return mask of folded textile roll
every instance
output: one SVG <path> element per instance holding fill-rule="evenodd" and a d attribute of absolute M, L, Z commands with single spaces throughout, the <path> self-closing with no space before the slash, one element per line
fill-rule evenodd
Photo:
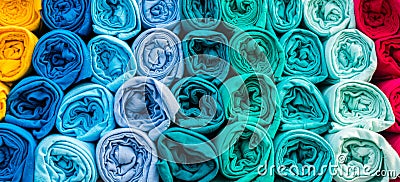
<path fill-rule="evenodd" d="M 213 85 L 213 83 L 199 77 L 188 77 L 179 81 L 173 86 L 171 90 L 181 107 L 179 111 L 176 115 L 176 122 L 179 126 L 190 129 L 199 133 L 206 134 L 216 132 L 223 123 L 225 119 L 224 108 L 222 101 L 222 99 L 217 87 Z"/>
<path fill-rule="evenodd" d="M 218 160 L 220 167 L 220 172 L 231 181 L 237 181 L 241 182 L 250 181 L 274 181 L 274 174 L 272 166 L 274 165 L 274 154 L 273 143 L 270 137 L 264 128 L 257 124 L 241 122 L 241 120 L 237 120 L 227 125 L 217 136 L 214 141 L 215 147 L 217 148 Z"/>
<path fill-rule="evenodd" d="M 99 141 L 96 148 L 96 162 L 100 176 L 105 182 L 122 181 L 139 181 L 158 182 L 158 174 L 156 168 L 156 162 L 158 161 L 156 148 L 154 143 L 148 138 L 146 134 L 138 130 L 131 128 L 118 128 L 107 133 Z"/>
<path fill-rule="evenodd" d="M 400 157 L 400 144 L 399 146 L 400 140 L 400 135 L 397 133 L 395 133 L 383 132 L 382 135 L 385 139 L 392 147 L 397 153 Z"/>
<path fill-rule="evenodd" d="M 7 112 L 5 117 L 5 121 L 27 129 L 31 129 L 34 137 L 40 139 L 47 135 L 53 128 L 60 105 L 64 95 L 62 91 L 56 83 L 46 78 L 38 76 L 31 76 L 25 78 L 12 88 L 8 96 L 7 103 Z"/>
<path fill-rule="evenodd" d="M 117 38 L 111 36 L 105 35 L 100 35 L 91 39 L 88 44 L 88 49 L 91 57 L 92 73 L 93 73 L 92 82 L 100 84 L 106 87 L 114 92 L 127 80 L 135 75 L 136 71 L 136 63 L 131 49 L 126 42 L 122 41 Z"/>
<path fill-rule="evenodd" d="M 164 182 L 183 181 L 192 181 L 207 182 L 212 180 L 217 175 L 219 168 L 215 145 L 209 139 L 202 135 L 186 129 L 174 127 L 167 130 L 160 137 L 157 142 L 157 147 L 160 159 L 157 164 L 158 171 L 161 177 Z"/>
<path fill-rule="evenodd" d="M 317 35 L 307 30 L 301 29 L 294 29 L 284 34 L 281 38 L 280 41 L 284 51 L 286 60 L 286 64 L 284 64 L 284 68 L 282 76 L 284 77 L 301 76 L 309 80 L 314 83 L 318 83 L 323 81 L 327 78 L 328 74 L 325 58 L 324 52 L 324 48 L 321 43 Z"/>
<path fill-rule="evenodd" d="M 323 37 L 327 37 L 331 36 L 340 31 L 346 29 L 351 29 L 355 28 L 355 24 L 354 5 L 353 0 L 337 0 L 333 1 L 329 0 L 303 0 L 303 6 L 304 22 L 307 27 L 318 35 Z"/>
<path fill-rule="evenodd" d="M 180 10 L 179 4 L 178 0 L 137 0 L 138 5 L 141 19 L 143 27 L 147 29 L 147 28 L 151 28 L 160 27 L 176 22 L 180 20 L 179 10 Z"/>
<path fill-rule="evenodd" d="M 44 182 L 53 181 L 73 181 L 92 182 L 96 182 L 98 175 L 95 162 L 95 149 L 93 144 L 80 141 L 74 138 L 57 134 L 53 134 L 45 138 L 39 143 L 35 152 L 35 168 L 34 181 Z"/>
<path fill-rule="evenodd" d="M 139 10 L 136 1 L 132 0 L 120 0 L 116 1 L 102 0 L 91 0 L 91 12 L 93 24 L 93 31 L 98 34 L 112 35 L 117 37 L 122 40 L 127 40 L 132 38 L 140 32 L 141 28 L 141 24 Z"/>
<path fill-rule="evenodd" d="M 62 29 L 71 31 L 78 34 L 82 36 L 86 36 L 92 31 L 91 10 L 90 6 L 91 4 L 89 0 L 66 0 L 62 1 L 48 0 L 42 0 L 42 8 L 41 13 L 42 19 L 45 24 L 48 28 L 52 30 L 57 29 Z"/>
<path fill-rule="evenodd" d="M 301 129 L 296 129 L 278 134 L 274 140 L 276 174 L 290 181 L 332 181 L 331 168 L 335 163 L 335 157 L 332 149 L 329 143 L 319 135 L 309 131 Z"/>
<path fill-rule="evenodd" d="M 281 102 L 281 108 L 282 114 L 281 123 L 279 129 L 281 131 L 290 131 L 296 129 L 303 129 L 311 131 L 318 134 L 322 134 L 328 130 L 330 126 L 329 122 L 329 111 L 323 98 L 320 92 L 317 87 L 307 80 L 302 78 L 292 78 L 290 79 L 286 79 L 281 82 L 277 85 L 277 89 L 279 93 Z"/>
<path fill-rule="evenodd" d="M 10 124 L 6 123 L 0 123 L 0 150 L 1 156 L 0 177 L 0 181 L 10 181 L 14 182 L 21 181 L 33 181 L 34 177 L 34 171 L 33 166 L 35 162 L 34 152 L 36 147 L 36 142 L 30 133 L 23 129 L 15 125 Z"/>
<path fill-rule="evenodd" d="M 400 56 L 399 52 L 400 46 L 400 35 L 394 35 L 396 36 L 391 36 L 376 40 L 375 43 L 376 51 L 378 62 L 377 68 L 374 75 L 374 80 L 389 80 L 391 79 L 400 78 Z"/>
<path fill-rule="evenodd" d="M 7 95 L 8 95 L 10 90 L 8 86 L 0 82 L 0 121 L 4 118 L 6 111 L 7 105 L 6 103 L 7 99 Z"/>
<path fill-rule="evenodd" d="M 232 120 L 236 118 L 241 121 L 245 122 L 258 123 L 268 131 L 269 135 L 273 138 L 279 126 L 281 117 L 280 101 L 275 84 L 272 81 L 268 76 L 261 74 L 246 74 L 239 76 L 233 77 L 226 81 L 224 83 L 220 88 L 220 92 L 222 97 L 226 118 Z"/>
<path fill-rule="evenodd" d="M 390 80 L 378 83 L 377 84 L 377 85 L 382 92 L 386 95 L 390 103 L 392 109 L 394 113 L 395 119 L 395 123 L 389 128 L 385 131 L 400 133 L 400 108 L 397 106 L 400 104 L 400 100 L 398 100 L 398 95 L 400 92 L 400 78 L 397 79 L 391 80 Z"/>
<path fill-rule="evenodd" d="M 363 32 L 369 37 L 375 39 L 386 37 L 397 34 L 400 29 L 400 8 L 399 10 L 400 2 L 397 0 L 367 0 L 369 1 L 361 0 L 354 0 L 354 9 L 356 17 L 357 28 Z"/>
<path fill-rule="evenodd" d="M 15 26 L 0 26 L 0 81 L 5 82 L 11 82 L 16 81 L 24 76 L 30 69 L 33 51 L 38 39 L 34 34 L 27 30 L 27 29 Z"/>
<path fill-rule="evenodd" d="M 179 109 L 179 105 L 174 96 L 168 87 L 153 78 L 140 76 L 136 76 L 125 82 L 118 90 L 115 95 L 114 110 L 114 114 L 117 124 L 121 127 L 128 128 L 134 128 L 142 131 L 148 133 L 149 137 L 154 141 L 158 138 L 160 134 L 168 128 L 171 122 L 175 122 L 175 115 Z"/>
<path fill-rule="evenodd" d="M 90 57 L 86 44 L 83 41 L 77 34 L 66 30 L 53 30 L 41 37 L 35 48 L 32 59 L 32 63 L 34 68 L 38 74 L 54 81 L 64 90 L 73 84 L 91 76 L 92 72 Z"/>
<path fill-rule="evenodd" d="M 282 76 L 283 69 L 286 62 L 284 52 L 282 46 L 275 35 L 272 34 L 264 29 L 258 28 L 250 28 L 243 31 L 237 31 L 232 37 L 229 42 L 229 59 L 234 69 L 240 74 L 253 73 L 253 72 L 262 73 L 268 76 L 274 75 L 276 79 Z"/>
<path fill-rule="evenodd" d="M 41 1 L 39 0 L 15 1 L 11 0 L 3 0 L 5 1 L 0 1 L 0 5 L 1 9 L 0 14 L 0 26 L 14 25 L 17 26 L 23 27 L 31 31 L 35 30 L 39 27 L 40 23 L 41 15 L 40 17 Z"/>
<path fill-rule="evenodd" d="M 345 128 L 363 128 L 378 132 L 385 130 L 395 123 L 395 119 L 394 114 L 387 98 L 378 87 L 367 82 L 359 81 L 343 81 L 329 87 L 322 91 L 323 96 L 330 111 L 331 123 L 333 127 L 330 132 L 336 132 Z"/>
<path fill-rule="evenodd" d="M 327 82 L 334 83 L 338 82 L 342 80 L 353 80 L 370 81 L 376 69 L 377 65 L 377 59 L 376 55 L 374 42 L 360 31 L 355 29 L 347 29 L 339 32 L 330 38 L 324 43 L 325 47 L 325 59 L 328 70 L 328 77 Z"/>
<path fill-rule="evenodd" d="M 211 30 L 216 28 L 220 24 L 221 20 L 221 0 L 208 0 L 204 1 L 198 0 L 180 0 L 180 14 L 184 29 L 189 32 L 193 30 L 204 30 L 209 29 Z"/>
<path fill-rule="evenodd" d="M 95 141 L 99 140 L 101 136 L 115 128 L 115 123 L 113 113 L 113 109 L 114 99 L 112 94 L 104 87 L 100 85 L 91 83 L 92 84 L 85 84 L 79 85 L 71 89 L 64 97 L 57 115 L 56 126 L 59 132 L 64 135 L 74 137 L 83 141 Z"/>
<path fill-rule="evenodd" d="M 133 43 L 132 48 L 134 54 L 137 62 L 137 74 L 142 76 L 146 76 L 155 78 L 165 84 L 170 85 L 172 81 L 173 81 L 182 77 L 184 71 L 183 52 L 182 54 L 181 41 L 175 34 L 168 30 L 163 28 L 153 28 L 145 31 L 138 36 Z"/>
<path fill-rule="evenodd" d="M 338 133 L 326 135 L 325 138 L 331 146 L 336 157 L 335 170 L 336 174 L 333 178 L 336 182 L 365 181 L 386 181 L 396 178 L 400 173 L 400 158 L 396 152 L 385 139 L 379 134 L 365 129 L 357 128 L 349 128 L 339 131 Z"/>
<path fill-rule="evenodd" d="M 229 70 L 228 49 L 228 41 L 224 34 L 218 32 L 205 30 L 196 30 L 188 33 L 185 37 L 182 42 L 183 53 L 184 53 L 186 69 L 190 76 L 198 76 L 206 79 L 213 82 L 217 85 L 217 82 L 223 82 L 226 78 L 228 74 Z"/>
<path fill-rule="evenodd" d="M 269 15 L 271 18 L 271 23 L 274 30 L 280 33 L 284 33 L 299 26 L 300 23 L 303 17 L 303 5 L 302 0 L 292 0 L 288 1 L 280 0 L 273 0 L 269 2 L 268 1 Z"/>

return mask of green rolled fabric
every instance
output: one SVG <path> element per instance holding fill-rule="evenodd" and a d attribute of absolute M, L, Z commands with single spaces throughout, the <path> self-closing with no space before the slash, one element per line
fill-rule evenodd
<path fill-rule="evenodd" d="M 316 86 L 307 80 L 302 78 L 291 78 L 284 80 L 277 85 L 277 90 L 278 90 L 281 102 L 281 108 L 282 114 L 281 123 L 279 129 L 281 131 L 290 131 L 296 129 L 303 129 L 311 131 L 315 133 L 320 134 L 325 132 L 329 129 L 330 125 L 328 122 L 329 120 L 329 111 L 323 98 L 320 92 Z"/>
<path fill-rule="evenodd" d="M 358 81 L 343 81 L 324 89 L 322 93 L 330 111 L 332 129 L 329 132 L 336 132 L 345 128 L 363 128 L 378 132 L 385 130 L 395 123 L 395 117 L 389 101 L 383 92 L 377 87 L 368 82 Z"/>
<path fill-rule="evenodd" d="M 186 31 L 199 30 L 204 30 L 208 29 L 211 30 L 217 28 L 221 21 L 221 0 L 179 0 L 180 4 L 180 14 L 182 22 L 183 27 Z"/>
<path fill-rule="evenodd" d="M 303 17 L 303 5 L 302 0 L 270 0 L 269 4 L 268 2 L 269 8 L 269 14 L 271 18 L 271 23 L 274 30 L 280 33 L 284 33 L 299 26 L 300 23 Z"/>

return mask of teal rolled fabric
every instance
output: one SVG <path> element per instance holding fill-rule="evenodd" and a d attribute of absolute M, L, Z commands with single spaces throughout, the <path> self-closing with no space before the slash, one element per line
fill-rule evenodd
<path fill-rule="evenodd" d="M 328 74 L 327 68 L 325 60 L 324 48 L 322 44 L 317 35 L 307 30 L 303 29 L 294 29 L 284 34 L 280 39 L 280 42 L 283 47 L 284 52 L 286 60 L 286 64 L 284 64 L 284 68 L 282 76 L 283 78 L 296 76 L 297 77 L 303 77 L 309 80 L 313 83 L 319 83 L 323 81 L 327 78 Z"/>
<path fill-rule="evenodd" d="M 136 0 L 138 4 L 141 19 L 142 25 L 146 29 L 150 28 L 161 27 L 174 23 L 180 20 L 180 16 L 179 11 L 180 9 L 178 0 Z"/>
<path fill-rule="evenodd" d="M 311 131 L 315 133 L 320 134 L 325 132 L 329 129 L 330 125 L 328 122 L 329 120 L 329 111 L 323 98 L 320 92 L 317 87 L 307 80 L 302 78 L 292 78 L 290 79 L 286 79 L 281 82 L 277 84 L 277 88 L 280 98 L 281 102 L 281 106 L 282 116 L 280 125 L 279 130 L 284 132 L 289 131 L 296 129 L 303 129 Z"/>
<path fill-rule="evenodd" d="M 160 159 L 157 164 L 157 169 L 161 178 L 164 182 L 183 181 L 190 181 L 207 182 L 213 180 L 216 175 L 217 175 L 219 168 L 216 149 L 213 143 L 206 137 L 193 131 L 182 128 L 173 127 L 165 131 L 160 137 L 157 142 L 157 146 Z"/>
<path fill-rule="evenodd" d="M 179 0 L 180 4 L 180 14 L 182 22 L 183 29 L 187 31 L 196 30 L 205 30 L 209 29 L 211 30 L 217 28 L 221 21 L 221 0 L 208 0 L 204 1 L 200 0 Z"/>
<path fill-rule="evenodd" d="M 377 67 L 377 58 L 376 54 L 374 41 L 358 30 L 354 29 L 347 29 L 342 31 L 341 31 L 336 34 L 328 39 L 324 44 L 325 48 L 325 58 L 328 70 L 329 75 L 328 76 L 327 82 L 335 83 L 344 80 L 355 80 L 370 81 Z"/>
<path fill-rule="evenodd" d="M 300 23 L 303 17 L 303 4 L 302 0 L 271 0 L 268 2 L 269 14 L 271 18 L 271 23 L 274 30 L 280 33 L 284 33 L 299 26 Z"/>
<path fill-rule="evenodd" d="M 332 128 L 330 132 L 336 132 L 346 128 L 363 128 L 378 132 L 385 130 L 395 123 L 395 117 L 389 101 L 383 92 L 377 87 L 367 82 L 359 81 L 343 81 L 324 89 L 322 93 L 330 111 L 331 122 Z"/>
<path fill-rule="evenodd" d="M 319 135 L 309 131 L 301 129 L 296 129 L 278 134 L 274 140 L 276 174 L 290 181 L 315 181 L 315 182 L 319 181 L 328 182 L 332 181 L 332 168 L 335 163 L 335 158 L 333 150 L 327 141 Z"/>
<path fill-rule="evenodd" d="M 73 181 L 92 182 L 96 182 L 98 177 L 95 161 L 95 149 L 93 144 L 84 142 L 71 137 L 55 134 L 45 137 L 38 145 L 35 154 L 35 170 L 34 181 L 44 182 L 55 181 Z"/>

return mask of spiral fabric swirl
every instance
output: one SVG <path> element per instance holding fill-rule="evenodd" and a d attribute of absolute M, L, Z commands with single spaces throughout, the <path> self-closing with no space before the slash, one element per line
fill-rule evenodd
<path fill-rule="evenodd" d="M 137 0 L 141 19 L 143 27 L 146 28 L 153 28 L 166 26 L 175 22 L 180 21 L 180 6 L 178 0 Z"/>
<path fill-rule="evenodd" d="M 269 13 L 270 18 L 271 16 L 271 23 L 274 30 L 280 33 L 284 33 L 297 27 L 298 27 L 303 17 L 303 4 L 302 0 L 270 0 L 268 3 Z"/>
<path fill-rule="evenodd" d="M 41 7 L 41 1 L 39 0 L 16 1 L 13 0 L 5 0 L 0 2 L 0 26 L 14 25 L 15 26 L 23 27 L 31 31 L 38 29 L 41 21 L 41 17 L 40 13 Z"/>

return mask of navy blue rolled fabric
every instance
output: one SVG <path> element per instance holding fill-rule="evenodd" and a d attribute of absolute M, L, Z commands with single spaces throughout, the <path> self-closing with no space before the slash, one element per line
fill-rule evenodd
<path fill-rule="evenodd" d="M 24 79 L 17 84 L 9 93 L 7 103 L 7 110 L 5 118 L 5 121 L 19 126 L 31 130 L 34 137 L 40 139 L 47 135 L 53 128 L 60 105 L 64 95 L 62 91 L 58 85 L 49 79 L 38 76 L 32 76 Z"/>
<path fill-rule="evenodd" d="M 15 125 L 6 123 L 0 123 L 0 181 L 10 181 L 15 182 L 24 181 L 33 181 L 34 171 L 33 166 L 35 162 L 34 157 L 34 152 L 36 148 L 36 142 L 32 136 L 29 132 Z"/>
<path fill-rule="evenodd" d="M 178 2 L 178 0 L 136 0 L 138 3 L 139 10 L 143 28 L 149 28 L 162 27 L 179 21 L 180 19 L 179 11 L 180 9 Z"/>
<path fill-rule="evenodd" d="M 141 24 L 139 11 L 137 3 L 135 0 L 117 0 L 112 1 L 106 0 L 91 0 L 91 11 L 93 23 L 93 31 L 98 34 L 112 35 L 117 37 L 122 40 L 127 40 L 133 37 L 139 33 L 141 29 Z"/>
<path fill-rule="evenodd" d="M 92 30 L 92 25 L 90 9 L 90 0 L 42 0 L 42 8 L 41 13 L 42 19 L 46 26 L 52 30 L 56 29 L 60 29 L 69 30 L 78 34 L 84 36 L 88 35 Z"/>
<path fill-rule="evenodd" d="M 38 42 L 35 48 L 32 59 L 32 63 L 35 70 L 38 74 L 54 81 L 64 90 L 73 84 L 90 77 L 92 73 L 91 69 L 89 53 L 85 43 L 83 41 L 78 35 L 70 31 L 64 30 L 53 30 L 41 37 Z"/>
<path fill-rule="evenodd" d="M 90 55 L 91 61 L 91 65 L 93 75 L 91 81 L 102 85 L 106 87 L 110 90 L 114 92 L 127 80 L 135 75 L 136 71 L 136 62 L 131 49 L 126 42 L 114 37 L 106 35 L 100 35 L 91 39 L 88 44 L 88 48 Z"/>

